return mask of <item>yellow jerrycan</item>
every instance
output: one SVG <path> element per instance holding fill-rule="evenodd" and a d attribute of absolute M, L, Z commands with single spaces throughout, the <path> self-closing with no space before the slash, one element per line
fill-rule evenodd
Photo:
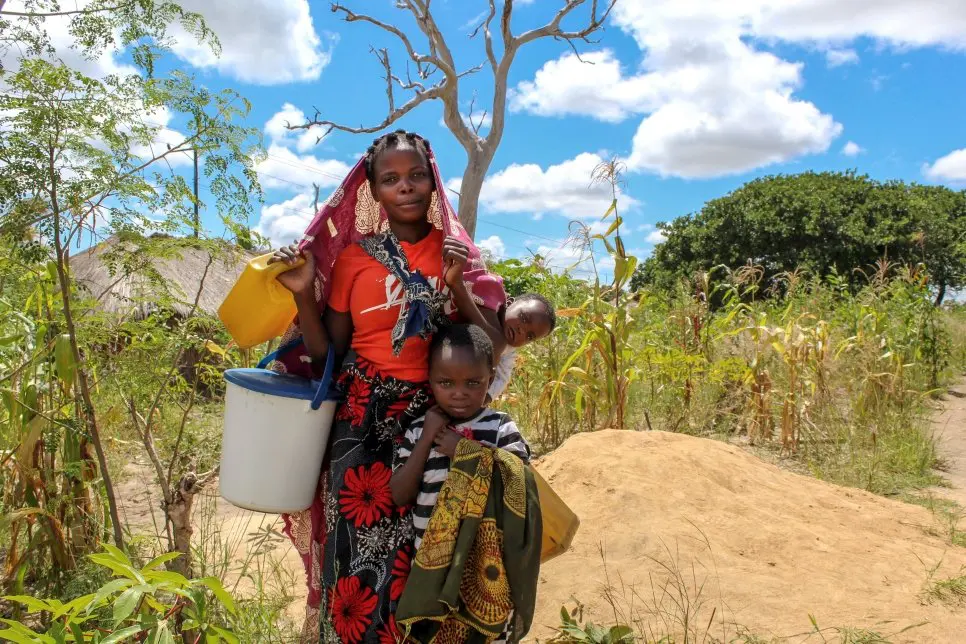
<path fill-rule="evenodd" d="M 542 517 L 542 528 L 541 563 L 545 563 L 568 550 L 580 524 L 579 518 L 552 489 L 546 481 L 534 468 L 530 468 L 536 484 Z"/>
<path fill-rule="evenodd" d="M 269 253 L 251 259 L 218 310 L 219 317 L 238 346 L 244 350 L 263 343 L 283 334 L 294 319 L 297 311 L 293 295 L 276 280 L 277 276 L 304 263 L 303 258 L 292 267 L 283 262 L 268 263 L 273 253 Z"/>

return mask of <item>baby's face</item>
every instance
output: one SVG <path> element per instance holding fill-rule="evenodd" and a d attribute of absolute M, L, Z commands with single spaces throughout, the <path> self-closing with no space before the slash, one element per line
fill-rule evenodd
<path fill-rule="evenodd" d="M 503 329 L 506 342 L 513 347 L 521 347 L 528 343 L 544 338 L 551 332 L 551 323 L 544 304 L 537 300 L 524 300 L 514 302 L 506 309 Z"/>
<path fill-rule="evenodd" d="M 454 347 L 444 343 L 431 358 L 429 376 L 430 382 L 437 404 L 453 421 L 463 421 L 471 418 L 484 408 L 491 377 L 491 369 L 485 360 L 478 359 L 471 347 Z"/>

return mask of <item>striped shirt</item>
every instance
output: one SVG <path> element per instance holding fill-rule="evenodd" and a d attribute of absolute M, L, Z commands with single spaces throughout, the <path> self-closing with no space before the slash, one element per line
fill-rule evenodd
<path fill-rule="evenodd" d="M 525 463 L 529 463 L 531 452 L 529 446 L 508 414 L 497 410 L 485 409 L 471 420 L 454 425 L 453 429 L 467 438 L 478 442 L 486 446 L 504 449 L 522 459 Z M 415 546 L 419 548 L 440 490 L 449 473 L 450 459 L 437 451 L 435 447 L 431 450 L 424 468 L 422 480 L 413 513 L 413 519 L 416 537 Z M 409 458 L 419 438 L 422 434 L 425 416 L 413 421 L 398 448 L 394 469 L 402 466 Z"/>

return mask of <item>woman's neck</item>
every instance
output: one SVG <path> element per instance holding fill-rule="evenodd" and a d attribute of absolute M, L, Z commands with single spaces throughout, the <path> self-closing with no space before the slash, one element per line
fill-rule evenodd
<path fill-rule="evenodd" d="M 389 227 L 392 232 L 399 241 L 414 244 L 420 242 L 429 235 L 433 227 L 431 223 L 427 220 L 412 224 L 406 223 L 402 224 L 389 221 Z"/>

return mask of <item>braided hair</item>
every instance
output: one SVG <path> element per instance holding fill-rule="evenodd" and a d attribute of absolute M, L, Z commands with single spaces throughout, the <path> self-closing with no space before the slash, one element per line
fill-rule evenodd
<path fill-rule="evenodd" d="M 411 147 L 424 156 L 429 166 L 429 142 L 418 134 L 400 129 L 386 134 L 374 139 L 372 144 L 367 150 L 364 158 L 366 177 L 371 182 L 375 180 L 374 171 L 375 161 L 379 154 L 387 150 L 395 149 L 403 145 Z"/>

